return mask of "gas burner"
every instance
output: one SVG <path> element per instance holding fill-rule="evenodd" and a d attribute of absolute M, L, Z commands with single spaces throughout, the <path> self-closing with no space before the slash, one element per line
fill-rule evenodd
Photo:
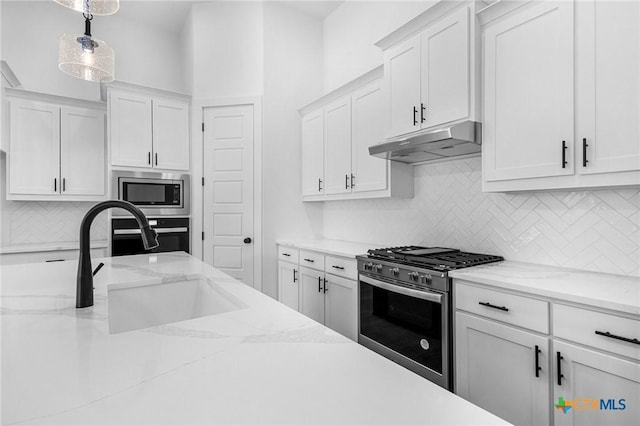
<path fill-rule="evenodd" d="M 501 256 L 497 256 L 463 252 L 456 249 L 437 247 L 402 246 L 398 247 L 394 247 L 369 250 L 367 258 L 374 259 L 384 260 L 410 266 L 433 269 L 439 271 L 445 271 L 464 268 L 504 260 Z"/>

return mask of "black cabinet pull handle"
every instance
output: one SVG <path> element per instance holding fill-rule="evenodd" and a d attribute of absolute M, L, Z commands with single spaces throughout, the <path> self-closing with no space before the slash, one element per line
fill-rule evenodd
<path fill-rule="evenodd" d="M 355 186 L 354 181 L 355 177 L 352 173 L 350 176 L 351 176 L 350 179 L 351 177 L 350 185 L 352 189 Z"/>
<path fill-rule="evenodd" d="M 332 264 L 332 268 L 342 270 L 344 270 L 344 267 L 333 265 Z"/>
<path fill-rule="evenodd" d="M 324 284 L 324 288 L 323 292 L 326 293 L 328 289 L 327 286 L 327 280 L 325 277 L 323 280 Z"/>
<path fill-rule="evenodd" d="M 287 253 L 282 253 L 283 256 L 290 257 L 291 255 Z"/>
<path fill-rule="evenodd" d="M 151 165 L 151 152 L 148 152 L 148 164 Z"/>
<path fill-rule="evenodd" d="M 54 178 L 54 192 L 57 192 L 57 178 Z"/>
<path fill-rule="evenodd" d="M 318 292 L 321 292 L 322 290 L 322 289 L 321 285 L 322 279 L 319 275 L 318 280 Z"/>
<path fill-rule="evenodd" d="M 155 164 L 157 167 L 158 163 L 158 155 L 159 154 L 155 153 Z"/>
<path fill-rule="evenodd" d="M 319 177 L 318 182 L 318 191 L 320 192 L 322 189 L 321 185 L 322 181 Z"/>
<path fill-rule="evenodd" d="M 62 192 L 65 192 L 66 190 L 66 178 L 62 178 Z"/>
<path fill-rule="evenodd" d="M 349 175 L 347 174 L 345 174 L 345 189 L 349 189 Z"/>
<path fill-rule="evenodd" d="M 413 110 L 413 124 L 414 126 L 418 124 L 417 117 L 418 110 L 414 105 Z"/>
<path fill-rule="evenodd" d="M 481 305 L 495 309 L 501 310 L 506 312 L 510 310 L 504 306 L 500 307 L 487 302 L 479 302 L 480 306 Z"/>
<path fill-rule="evenodd" d="M 538 377 L 539 377 L 539 372 L 540 372 L 542 368 L 539 365 L 539 355 L 541 352 L 538 345 L 536 345 L 535 348 L 535 376 Z"/>
<path fill-rule="evenodd" d="M 566 141 L 563 140 L 562 143 L 562 167 L 563 169 L 566 168 L 567 163 L 568 164 L 566 160 L 566 152 L 567 148 Z"/>
<path fill-rule="evenodd" d="M 560 352 L 558 351 L 556 355 L 557 365 L 557 382 L 558 386 L 562 386 L 562 378 L 564 378 L 564 376 L 561 372 L 561 362 L 564 358 L 562 357 Z"/>
<path fill-rule="evenodd" d="M 421 123 L 423 123 L 427 120 L 426 119 L 424 114 L 426 110 L 426 108 L 422 102 L 421 105 Z"/>
<path fill-rule="evenodd" d="M 312 259 L 304 258 L 303 260 L 307 261 L 308 262 L 314 263 L 314 260 Z"/>
<path fill-rule="evenodd" d="M 589 146 L 587 143 L 587 139 L 585 138 L 583 138 L 583 167 L 586 167 L 588 162 L 587 157 L 587 147 Z"/>
<path fill-rule="evenodd" d="M 293 271 L 293 281 L 294 283 L 297 281 L 296 272 L 297 272 L 294 268 Z"/>
<path fill-rule="evenodd" d="M 597 331 L 596 329 L 595 334 L 610 338 L 627 342 L 635 344 L 640 345 L 640 341 L 636 338 L 628 338 L 612 334 L 611 333 L 607 331 L 608 332 Z"/>

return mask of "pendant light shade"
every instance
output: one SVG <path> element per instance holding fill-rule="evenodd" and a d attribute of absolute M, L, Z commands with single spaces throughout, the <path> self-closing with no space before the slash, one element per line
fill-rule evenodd
<path fill-rule="evenodd" d="M 114 67 L 115 57 L 113 49 L 105 42 L 101 40 L 91 38 L 84 35 L 65 34 L 60 38 L 58 67 L 64 72 L 74 77 L 90 81 L 105 83 L 110 82 L 114 80 Z"/>
<path fill-rule="evenodd" d="M 119 7 L 119 0 L 53 0 L 57 3 L 79 12 L 95 15 L 109 15 L 118 11 Z"/>

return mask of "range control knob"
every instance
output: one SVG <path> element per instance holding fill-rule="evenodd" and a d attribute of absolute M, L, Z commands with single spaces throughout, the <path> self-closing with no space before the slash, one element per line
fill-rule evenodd
<path fill-rule="evenodd" d="M 410 279 L 413 281 L 418 281 L 419 277 L 419 274 L 415 271 L 408 274 Z"/>
<path fill-rule="evenodd" d="M 382 269 L 383 268 L 382 264 L 376 264 L 372 266 L 372 270 L 379 273 Z"/>
<path fill-rule="evenodd" d="M 392 274 L 394 277 L 398 277 L 399 275 L 399 269 L 398 267 L 394 267 L 389 269 Z"/>
<path fill-rule="evenodd" d="M 371 262 L 365 262 L 363 266 L 365 271 L 371 271 L 373 267 L 373 263 Z"/>
<path fill-rule="evenodd" d="M 430 274 L 426 274 L 422 275 L 421 273 L 420 277 L 420 281 L 425 284 L 430 285 L 432 284 L 432 277 Z"/>

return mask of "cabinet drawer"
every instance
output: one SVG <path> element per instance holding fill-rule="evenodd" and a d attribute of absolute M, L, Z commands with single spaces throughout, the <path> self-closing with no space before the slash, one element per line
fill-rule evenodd
<path fill-rule="evenodd" d="M 548 302 L 496 291 L 456 282 L 454 291 L 455 291 L 456 308 L 525 328 L 547 334 L 549 333 L 549 306 Z"/>
<path fill-rule="evenodd" d="M 328 273 L 348 278 L 353 280 L 357 280 L 357 263 L 355 259 L 342 258 L 338 257 L 330 256 L 326 256 L 325 267 L 325 271 Z"/>
<path fill-rule="evenodd" d="M 302 266 L 324 271 L 325 261 L 325 256 L 319 253 L 300 250 L 299 255 L 299 260 L 300 266 Z"/>
<path fill-rule="evenodd" d="M 634 358 L 640 360 L 640 344 L 631 342 L 616 338 L 633 339 L 640 340 L 640 321 L 622 317 L 564 305 L 553 304 L 553 336 Z"/>
<path fill-rule="evenodd" d="M 299 253 L 298 249 L 293 248 L 285 246 L 278 246 L 278 259 L 281 260 L 297 264 L 298 263 Z"/>

